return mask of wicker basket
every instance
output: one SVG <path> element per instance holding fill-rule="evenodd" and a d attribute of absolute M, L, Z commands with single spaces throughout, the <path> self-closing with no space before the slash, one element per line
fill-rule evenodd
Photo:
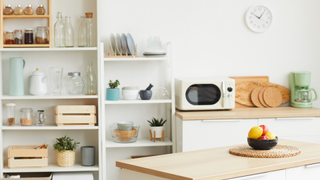
<path fill-rule="evenodd" d="M 75 163 L 75 151 L 67 150 L 69 151 L 58 152 L 57 150 L 57 162 L 58 166 L 63 167 L 70 167 L 74 165 Z"/>

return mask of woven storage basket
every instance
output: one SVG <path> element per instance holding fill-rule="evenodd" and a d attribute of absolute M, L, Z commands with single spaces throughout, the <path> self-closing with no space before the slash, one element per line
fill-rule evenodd
<path fill-rule="evenodd" d="M 74 165 L 75 163 L 75 151 L 67 150 L 69 151 L 58 152 L 57 150 L 57 162 L 58 166 L 63 167 L 70 167 Z"/>

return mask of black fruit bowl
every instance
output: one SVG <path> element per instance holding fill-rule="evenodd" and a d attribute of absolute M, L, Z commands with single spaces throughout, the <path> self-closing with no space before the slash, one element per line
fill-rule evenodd
<path fill-rule="evenodd" d="M 276 139 L 265 140 L 255 139 L 247 138 L 247 141 L 250 147 L 251 146 L 253 149 L 258 150 L 269 150 L 276 146 L 278 142 L 278 137 L 276 137 Z"/>

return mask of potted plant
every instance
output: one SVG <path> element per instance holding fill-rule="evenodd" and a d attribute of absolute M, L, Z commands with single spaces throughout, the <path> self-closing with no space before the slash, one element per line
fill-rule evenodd
<path fill-rule="evenodd" d="M 109 88 L 107 88 L 106 97 L 107 100 L 116 101 L 120 100 L 119 99 L 120 94 L 120 90 L 117 88 L 120 84 L 121 83 L 117 80 L 113 82 L 112 81 L 111 79 L 109 82 Z"/>
<path fill-rule="evenodd" d="M 65 137 L 57 138 L 56 139 L 57 141 L 53 146 L 57 153 L 57 162 L 58 166 L 63 167 L 70 167 L 74 165 L 75 161 L 75 152 L 76 148 L 80 142 L 77 142 L 70 138 L 71 137 L 63 136 Z"/>
<path fill-rule="evenodd" d="M 150 128 L 153 135 L 155 130 L 156 134 L 156 137 L 153 138 L 161 138 L 162 136 L 163 126 L 166 122 L 168 120 L 163 120 L 163 118 L 160 119 L 160 120 L 153 117 L 151 120 L 152 121 L 147 120 L 150 126 Z"/>

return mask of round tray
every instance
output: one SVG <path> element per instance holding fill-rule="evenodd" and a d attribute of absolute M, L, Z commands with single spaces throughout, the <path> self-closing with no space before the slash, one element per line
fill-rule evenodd
<path fill-rule="evenodd" d="M 270 150 L 256 150 L 252 148 L 248 145 L 242 145 L 234 147 L 230 149 L 229 148 L 229 153 L 234 155 L 246 157 L 263 158 L 279 158 L 290 157 L 295 156 L 300 154 L 301 152 L 298 148 L 290 146 L 284 145 L 278 145 L 273 148 Z"/>

